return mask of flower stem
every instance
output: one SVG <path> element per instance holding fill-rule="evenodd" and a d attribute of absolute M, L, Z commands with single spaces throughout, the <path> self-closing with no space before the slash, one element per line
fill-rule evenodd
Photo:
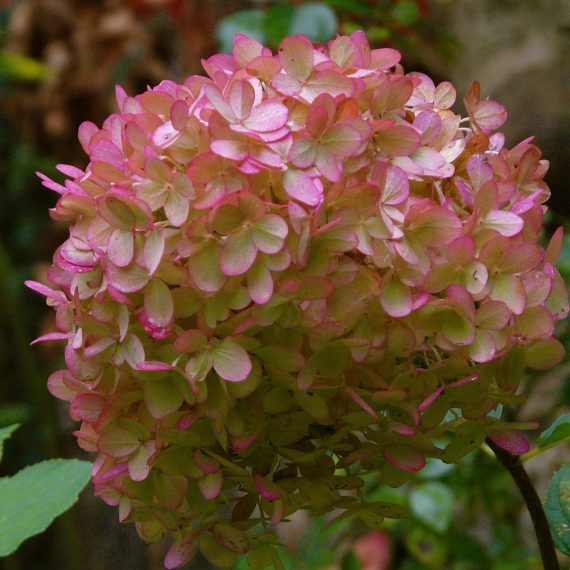
<path fill-rule="evenodd" d="M 497 459 L 509 472 L 516 484 L 524 500 L 532 520 L 543 564 L 544 570 L 560 570 L 559 564 L 548 522 L 540 499 L 529 477 L 520 460 L 520 456 L 512 454 L 498 446 L 488 438 L 485 442 L 493 451 Z"/>

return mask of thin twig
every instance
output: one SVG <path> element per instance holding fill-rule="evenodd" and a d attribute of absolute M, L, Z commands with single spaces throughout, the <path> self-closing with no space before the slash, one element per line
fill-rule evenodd
<path fill-rule="evenodd" d="M 562 439 L 558 440 L 546 445 L 541 447 L 537 447 L 534 449 L 520 456 L 521 463 L 523 463 L 530 459 L 531 459 L 552 448 L 562 444 L 570 442 L 570 436 L 569 436 Z"/>
<path fill-rule="evenodd" d="M 497 459 L 509 472 L 516 484 L 524 500 L 532 520 L 538 544 L 542 559 L 544 570 L 560 570 L 559 564 L 550 529 L 549 524 L 540 499 L 529 477 L 520 460 L 519 456 L 508 452 L 497 445 L 488 438 L 485 442 L 493 451 Z"/>

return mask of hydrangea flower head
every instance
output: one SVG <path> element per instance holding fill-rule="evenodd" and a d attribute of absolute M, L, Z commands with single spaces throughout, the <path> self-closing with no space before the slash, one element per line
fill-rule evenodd
<path fill-rule="evenodd" d="M 165 561 L 167 569 L 182 566 L 199 548 L 213 564 L 229 568 L 245 552 L 254 568 L 275 562 L 273 526 L 302 508 L 319 515 L 338 509 L 376 527 L 382 517 L 401 514 L 392 504 L 367 502 L 355 490 L 363 486 L 362 473 L 373 472 L 388 485 L 401 485 L 432 456 L 454 463 L 488 437 L 512 449 L 526 446 L 513 427 L 489 414 L 501 404 L 513 404 L 524 363 L 536 369 L 548 368 L 562 359 L 563 347 L 553 337 L 555 322 L 568 314 L 567 290 L 554 264 L 561 245 L 559 230 L 545 251 L 538 242 L 549 191 L 543 180 L 548 164 L 530 138 L 509 149 L 499 129 L 507 117 L 501 104 L 481 97 L 475 82 L 465 97 L 466 119 L 453 112 L 456 91 L 448 81 L 436 85 L 424 73 L 404 73 L 395 49 L 371 49 L 362 31 L 319 46 L 300 36 L 285 38 L 275 54 L 252 38 L 236 35 L 232 55 L 215 55 L 203 62 L 208 77 L 192 76 L 179 85 L 169 80 L 133 98 L 117 88 L 118 111 L 99 126 L 84 122 L 78 136 L 91 161 L 85 171 L 69 166 L 58 167 L 68 179 L 61 185 L 41 175 L 44 185 L 60 194 L 51 217 L 70 223 L 70 236 L 57 250 L 48 276 L 54 287 L 28 282 L 55 310 L 58 330 L 38 340 L 64 340 L 66 368 L 51 375 L 48 386 L 53 395 L 70 403 L 70 416 L 81 423 L 75 434 L 82 449 L 98 454 L 92 470 L 96 494 L 119 510 L 120 520 L 134 522 L 144 540 L 175 539 Z M 444 433 L 451 439 L 444 449 L 433 444 Z"/>

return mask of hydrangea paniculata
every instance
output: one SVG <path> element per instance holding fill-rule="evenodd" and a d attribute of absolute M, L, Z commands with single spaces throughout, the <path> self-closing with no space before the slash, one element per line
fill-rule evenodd
<path fill-rule="evenodd" d="M 520 402 L 516 392 L 525 363 L 536 370 L 553 366 L 563 357 L 563 347 L 552 337 L 556 321 L 568 315 L 567 288 L 554 266 L 563 236 L 558 230 L 545 251 L 538 243 L 549 191 L 543 180 L 548 164 L 530 138 L 509 149 L 499 129 L 507 117 L 501 104 L 481 97 L 475 82 L 465 97 L 466 119 L 452 111 L 457 92 L 448 81 L 436 86 L 426 74 L 403 72 L 397 50 L 370 48 L 362 31 L 317 46 L 301 35 L 284 39 L 276 55 L 253 39 L 236 35 L 232 55 L 215 55 L 203 62 L 208 77 L 191 76 L 180 85 L 168 80 L 133 98 L 117 88 L 118 111 L 100 127 L 84 122 L 78 136 L 91 161 L 85 170 L 59 165 L 67 180 L 61 185 L 42 175 L 43 184 L 60 195 L 51 217 L 70 223 L 70 237 L 57 249 L 48 277 L 54 288 L 28 281 L 55 309 L 58 330 L 37 340 L 64 340 L 66 369 L 52 374 L 47 385 L 53 395 L 70 403 L 70 416 L 82 424 L 75 434 L 82 449 L 97 453 L 92 475 L 96 494 L 119 509 L 120 521 L 134 521 L 141 537 L 152 542 L 170 534 L 175 541 L 166 558 L 166 568 L 180 567 L 199 549 L 216 565 L 229 568 L 240 554 L 248 553 L 253 568 L 275 561 L 274 535 L 266 529 L 302 508 L 319 515 L 338 509 L 376 525 L 384 516 L 399 515 L 400 509 L 387 503 L 367 503 L 355 490 L 364 485 L 360 473 L 375 472 L 387 485 L 401 485 L 432 456 L 453 463 L 489 437 L 506 446 L 525 447 L 515 428 L 489 414 L 500 405 Z M 452 439 L 443 449 L 433 442 L 444 433 Z M 250 532 L 261 522 L 267 533 Z"/>

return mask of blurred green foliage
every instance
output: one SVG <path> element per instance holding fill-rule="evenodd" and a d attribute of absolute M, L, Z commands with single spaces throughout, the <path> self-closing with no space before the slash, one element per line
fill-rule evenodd
<path fill-rule="evenodd" d="M 316 42 L 326 42 L 339 33 L 347 34 L 358 29 L 364 30 L 372 43 L 389 43 L 404 51 L 404 56 L 424 62 L 426 46 L 444 60 L 451 61 L 461 47 L 459 42 L 450 31 L 443 28 L 434 29 L 433 25 L 426 16 L 430 2 L 426 0 L 322 0 L 318 2 L 299 2 L 294 4 L 284 0 L 274 0 L 261 3 L 263 7 L 236 11 L 219 22 L 215 35 L 223 52 L 231 51 L 233 35 L 237 33 L 248 35 L 273 48 L 277 47 L 286 35 L 303 34 Z M 431 0 L 431 3 L 444 3 L 452 0 Z"/>
<path fill-rule="evenodd" d="M 256 9 L 249 9 L 236 12 L 223 19 L 217 26 L 216 35 L 222 51 L 229 52 L 232 46 L 234 34 L 239 33 L 248 35 L 273 48 L 277 47 L 283 38 L 287 36 L 301 34 L 305 35 L 315 42 L 324 42 L 335 36 L 338 26 L 337 18 L 333 10 L 323 2 L 311 2 L 297 6 L 282 2 L 275 4 L 266 10 Z"/>

